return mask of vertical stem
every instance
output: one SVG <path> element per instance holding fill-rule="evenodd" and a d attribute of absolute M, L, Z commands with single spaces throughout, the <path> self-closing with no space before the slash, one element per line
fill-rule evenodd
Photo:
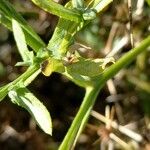
<path fill-rule="evenodd" d="M 84 99 L 82 104 L 81 105 L 79 110 L 71 126 L 64 139 L 59 148 L 59 150 L 68 150 L 72 149 L 72 147 L 76 138 L 76 134 L 77 135 L 81 125 L 82 124 L 84 123 L 84 126 L 87 120 L 89 115 L 90 115 L 91 109 L 92 109 L 95 102 L 97 96 L 99 92 L 99 89 L 102 88 L 102 84 L 99 88 L 98 86 L 96 87 L 90 87 L 86 88 L 86 91 Z M 84 122 L 82 122 L 83 120 L 83 117 L 84 119 Z M 84 118 L 85 117 L 86 115 L 86 118 Z"/>

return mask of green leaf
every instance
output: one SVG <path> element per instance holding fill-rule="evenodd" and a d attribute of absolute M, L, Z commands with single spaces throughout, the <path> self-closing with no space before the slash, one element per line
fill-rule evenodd
<path fill-rule="evenodd" d="M 45 44 L 37 34 L 27 23 L 22 16 L 18 13 L 16 11 L 13 7 L 8 1 L 4 0 L 0 0 L 0 22 L 10 29 L 12 29 L 11 23 L 12 19 L 15 19 L 18 23 L 19 21 L 20 26 L 22 27 L 25 35 L 26 40 L 29 46 L 31 46 L 34 50 L 36 52 L 41 48 L 45 47 L 46 46 Z"/>
<path fill-rule="evenodd" d="M 80 22 L 82 19 L 81 15 L 78 11 L 72 10 L 68 8 L 66 8 L 63 6 L 57 3 L 52 0 L 31 0 L 31 1 L 44 10 L 48 12 L 58 16 L 65 19 L 77 22 Z"/>
<path fill-rule="evenodd" d="M 48 111 L 44 105 L 26 88 L 18 88 L 20 89 L 12 90 L 8 93 L 10 94 L 8 94 L 11 99 L 11 100 L 14 104 L 18 104 L 20 106 L 24 108 L 30 113 L 37 123 L 42 130 L 46 133 L 52 135 L 52 124 L 50 115 Z"/>
<path fill-rule="evenodd" d="M 100 75 L 105 69 L 105 66 L 106 68 L 107 64 L 112 63 L 114 63 L 114 59 L 113 57 L 101 59 L 87 59 L 80 57 L 77 61 L 67 66 L 66 69 L 68 73 L 80 74 L 80 75 L 92 77 Z"/>
<path fill-rule="evenodd" d="M 12 19 L 12 25 L 14 37 L 18 48 L 20 54 L 24 62 L 31 61 L 32 63 L 33 59 L 34 56 L 32 50 L 31 52 L 28 50 L 25 38 L 24 33 L 20 25 L 16 20 Z"/>

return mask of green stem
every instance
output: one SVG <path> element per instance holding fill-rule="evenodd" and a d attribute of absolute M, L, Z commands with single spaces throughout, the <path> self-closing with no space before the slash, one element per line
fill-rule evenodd
<path fill-rule="evenodd" d="M 111 78 L 116 74 L 124 67 L 131 63 L 137 56 L 139 54 L 147 49 L 150 45 L 150 35 L 142 41 L 138 46 L 132 49 L 119 59 L 115 64 L 111 66 L 107 69 L 106 69 L 102 75 L 99 80 L 99 84 L 102 84 L 100 83 L 105 82 Z"/>
<path fill-rule="evenodd" d="M 59 150 L 69 150 L 72 148 L 73 144 L 76 139 L 76 135 L 77 137 L 79 133 L 78 132 L 80 129 L 81 124 L 83 129 L 83 127 L 84 127 L 90 114 L 90 112 L 92 109 L 94 105 L 98 94 L 102 87 L 105 85 L 106 81 L 113 77 L 116 74 L 124 67 L 133 61 L 136 57 L 136 56 L 142 52 L 147 49 L 147 48 L 150 44 L 150 36 L 149 36 L 139 44 L 139 46 L 131 50 L 123 56 L 113 65 L 108 68 L 101 76 L 96 79 L 95 86 L 93 87 L 87 88 L 86 93 L 84 99 L 76 116 L 72 124 L 63 141 L 61 145 L 60 146 Z"/>
<path fill-rule="evenodd" d="M 0 88 L 0 93 L 5 93 L 4 96 L 0 97 L 0 102 L 7 94 L 7 93 L 11 90 L 16 86 L 20 85 L 20 86 L 24 85 L 22 86 L 26 86 L 31 83 L 31 80 L 34 80 L 36 76 L 40 73 L 39 66 L 40 65 L 34 65 L 30 67 L 29 67 L 25 73 L 24 73 L 15 80 L 8 84 L 3 87 Z M 30 78 L 30 82 L 29 80 Z"/>
<path fill-rule="evenodd" d="M 24 82 L 39 70 L 39 65 L 34 65 L 30 67 L 29 67 L 27 71 L 20 76 L 15 80 L 9 84 L 10 86 L 14 85 L 18 85 L 16 84 L 21 82 L 20 81 Z M 39 73 L 40 73 L 40 72 L 39 71 Z M 37 75 L 38 75 L 38 74 L 37 73 Z M 27 87 L 27 84 L 26 85 Z"/>
<path fill-rule="evenodd" d="M 94 87 L 96 88 L 90 87 L 89 86 L 86 90 L 86 92 L 82 105 L 81 105 L 79 110 L 72 124 L 63 141 L 59 148 L 59 150 L 68 150 L 72 149 L 73 143 L 74 145 L 74 141 L 76 138 L 76 134 L 77 134 L 81 124 L 84 117 L 84 116 L 88 116 L 86 117 L 88 118 L 89 115 L 92 108 L 92 107 L 89 106 L 93 106 L 99 91 L 99 87 Z M 85 121 L 86 122 L 87 119 Z"/>
<path fill-rule="evenodd" d="M 41 8 L 48 12 L 63 18 L 69 20 L 77 22 L 80 22 L 82 19 L 81 14 L 70 9 L 66 8 L 59 4 L 51 0 L 32 0 L 33 4 L 34 3 Z"/>

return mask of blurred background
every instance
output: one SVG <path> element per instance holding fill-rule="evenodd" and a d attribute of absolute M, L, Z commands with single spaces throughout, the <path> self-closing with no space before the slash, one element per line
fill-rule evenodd
<path fill-rule="evenodd" d="M 51 115 L 53 123 L 53 133 L 52 137 L 44 133 L 35 123 L 27 111 L 11 103 L 11 102 L 7 96 L 0 104 L 0 150 L 56 150 L 62 141 L 74 117 L 78 110 L 84 96 L 84 89 L 80 88 L 63 76 L 56 73 L 49 77 L 45 77 L 41 73 L 29 87 L 30 91 L 36 95 L 48 109 Z M 107 107 L 114 109 L 113 119 L 123 126 L 128 126 L 128 128 L 142 137 L 142 141 L 138 142 L 131 138 L 124 135 L 116 130 L 110 130 L 126 143 L 132 145 L 135 150 L 137 149 L 150 150 L 150 78 L 150 48 L 139 55 L 135 61 L 126 68 L 122 69 L 114 78 L 107 83 L 100 93 L 93 109 L 104 116 Z M 85 57 L 96 58 L 108 56 L 113 56 L 118 59 L 132 48 L 130 40 L 131 33 L 133 33 L 134 45 L 136 47 L 140 41 L 150 35 L 150 6 L 143 0 L 138 0 L 132 1 L 132 26 L 130 29 L 128 5 L 126 0 L 114 1 L 108 8 L 93 21 L 75 36 L 77 42 L 85 45 L 77 50 Z M 4 26 L 0 25 L 0 87 L 12 81 L 25 71 L 26 68 L 22 67 L 15 67 L 16 63 L 21 60 L 20 56 L 17 49 L 12 32 L 8 30 Z M 14 7 L 27 21 L 46 43 L 49 41 L 58 22 L 58 17 L 49 14 L 38 8 L 29 0 L 10 0 Z M 91 116 L 88 123 L 80 137 L 76 149 L 79 150 L 96 150 L 102 148 L 102 140 L 111 138 L 101 132 L 105 127 L 101 120 L 98 120 Z M 115 149 L 124 149 L 116 142 L 114 142 Z M 64 0 L 57 1 L 63 5 L 67 2 Z"/>

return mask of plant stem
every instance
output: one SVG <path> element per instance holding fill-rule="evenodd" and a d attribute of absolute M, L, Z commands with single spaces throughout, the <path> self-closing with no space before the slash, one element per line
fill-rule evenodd
<path fill-rule="evenodd" d="M 124 67 L 130 63 L 135 59 L 137 55 L 146 50 L 147 48 L 150 44 L 150 36 L 149 36 L 139 44 L 138 47 L 135 48 L 131 50 L 123 56 L 113 65 L 108 68 L 101 76 L 96 79 L 96 85 L 93 87 L 87 88 L 84 99 L 76 116 L 72 124 L 63 141 L 61 145 L 60 146 L 59 150 L 69 150 L 72 148 L 73 144 L 76 139 L 77 134 L 78 134 L 79 129 L 81 133 L 80 127 L 82 124 L 82 128 L 84 127 L 90 114 L 90 112 L 92 109 L 94 105 L 98 94 L 102 87 L 105 85 L 106 81 L 113 77 L 116 74 Z M 84 123 L 83 121 L 84 119 Z"/>
<path fill-rule="evenodd" d="M 147 49 L 150 45 L 150 35 L 142 41 L 138 46 L 132 49 L 121 57 L 115 64 L 111 66 L 108 69 L 107 68 L 99 79 L 99 84 L 100 84 L 107 81 L 107 80 L 111 78 L 116 74 L 124 67 L 131 63 L 137 56 L 139 54 Z"/>
<path fill-rule="evenodd" d="M 26 86 L 31 83 L 31 80 L 34 80 L 36 76 L 40 73 L 39 66 L 40 65 L 34 65 L 30 67 L 29 67 L 25 73 L 24 73 L 15 80 L 8 84 L 3 87 L 0 88 L 0 93 L 5 93 L 5 96 L 1 97 L 0 98 L 0 102 L 7 94 L 7 93 L 15 87 L 19 85 L 19 87 L 24 86 Z M 30 82 L 29 80 L 30 78 Z"/>
<path fill-rule="evenodd" d="M 93 106 L 99 91 L 99 87 L 94 87 L 96 88 L 90 87 L 89 86 L 86 90 L 86 93 L 83 101 L 81 106 L 80 107 L 80 108 L 72 124 L 63 141 L 59 148 L 59 150 L 68 150 L 72 149 L 72 147 L 76 138 L 76 134 L 77 134 L 81 124 L 82 124 L 82 121 L 85 115 L 86 117 L 87 115 L 86 120 L 84 120 L 84 125 L 85 123 L 86 122 L 91 111 L 92 107 Z"/>
<path fill-rule="evenodd" d="M 39 69 L 39 65 L 34 65 L 30 67 L 29 66 L 28 70 L 15 80 L 14 81 L 10 83 L 10 86 L 14 85 L 18 85 L 18 84 L 21 80 L 23 84 L 28 78 L 31 78 L 29 77 L 33 76 L 33 74 L 37 72 Z M 27 85 L 26 84 L 26 86 L 27 86 Z"/>

